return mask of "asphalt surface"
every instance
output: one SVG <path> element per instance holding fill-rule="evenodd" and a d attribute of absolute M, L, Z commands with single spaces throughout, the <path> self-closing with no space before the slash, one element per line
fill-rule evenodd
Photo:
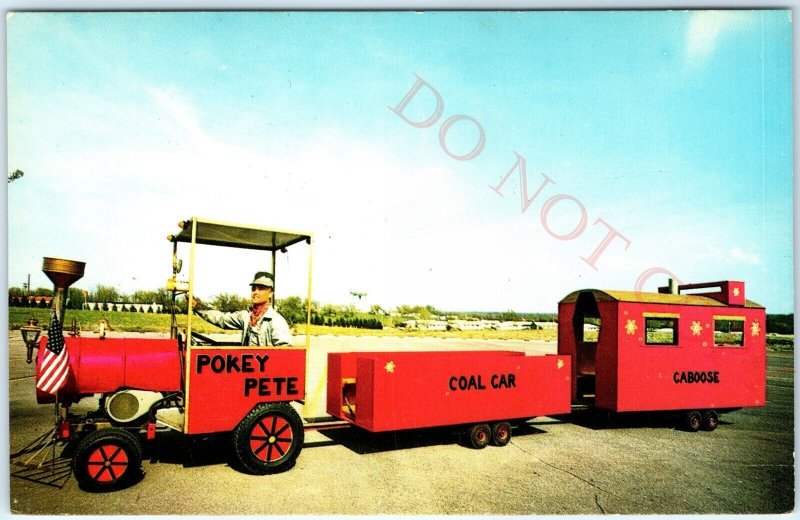
<path fill-rule="evenodd" d="M 684 432 L 663 418 L 643 415 L 612 417 L 582 413 L 565 417 L 536 419 L 515 433 L 508 447 L 476 450 L 460 445 L 458 437 L 448 430 L 422 431 L 376 435 L 350 429 L 307 433 L 305 446 L 293 470 L 276 475 L 253 477 L 230 468 L 227 438 L 206 438 L 189 444 L 181 434 L 166 435 L 147 449 L 143 480 L 128 489 L 106 494 L 84 493 L 70 477 L 62 489 L 11 477 L 9 510 L 26 514 L 198 514 L 221 515 L 258 514 L 473 514 L 782 513 L 795 509 L 793 355 L 770 353 L 768 357 L 768 406 L 725 414 L 715 432 Z M 35 404 L 32 366 L 24 363 L 24 348 L 15 331 L 10 334 L 9 399 L 11 452 L 49 430 L 54 408 Z M 530 352 L 554 352 L 553 343 L 423 340 L 368 338 L 313 337 L 311 347 L 322 352 L 345 349 L 452 348 L 522 348 Z M 311 360 L 312 372 L 321 370 L 316 357 Z"/>

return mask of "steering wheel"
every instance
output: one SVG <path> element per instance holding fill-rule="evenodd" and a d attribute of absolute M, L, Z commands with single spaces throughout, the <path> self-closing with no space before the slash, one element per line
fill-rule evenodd
<path fill-rule="evenodd" d="M 219 342 L 195 331 L 191 331 L 192 345 L 218 345 Z"/>

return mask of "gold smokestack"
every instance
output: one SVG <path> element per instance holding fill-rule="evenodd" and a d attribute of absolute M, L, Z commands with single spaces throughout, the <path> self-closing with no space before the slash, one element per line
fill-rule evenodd
<path fill-rule="evenodd" d="M 57 311 L 59 319 L 63 325 L 68 288 L 75 282 L 84 276 L 85 263 L 77 261 L 44 257 L 42 270 L 54 284 L 54 293 L 52 307 Z"/>

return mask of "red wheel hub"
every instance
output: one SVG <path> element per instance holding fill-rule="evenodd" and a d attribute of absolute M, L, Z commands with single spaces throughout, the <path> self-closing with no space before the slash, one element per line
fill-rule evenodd
<path fill-rule="evenodd" d="M 86 461 L 89 477 L 98 482 L 113 482 L 122 477 L 128 468 L 129 463 L 127 454 L 122 447 L 112 444 L 108 444 L 100 446 L 91 453 Z"/>
<path fill-rule="evenodd" d="M 277 415 L 269 415 L 261 419 L 254 427 L 250 436 L 250 447 L 256 457 L 263 461 L 268 462 L 276 461 L 286 455 L 292 445 L 294 438 L 290 423 L 282 417 Z"/>

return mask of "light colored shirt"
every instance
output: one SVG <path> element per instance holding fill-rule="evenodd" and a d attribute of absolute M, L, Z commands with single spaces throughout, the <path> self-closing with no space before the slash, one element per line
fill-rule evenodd
<path fill-rule="evenodd" d="M 270 306 L 254 327 L 250 327 L 250 310 L 245 310 L 230 312 L 224 312 L 213 310 L 203 310 L 194 312 L 208 322 L 224 329 L 242 330 L 242 345 L 261 346 L 271 346 L 290 345 L 292 336 L 291 331 L 285 319 Z"/>

